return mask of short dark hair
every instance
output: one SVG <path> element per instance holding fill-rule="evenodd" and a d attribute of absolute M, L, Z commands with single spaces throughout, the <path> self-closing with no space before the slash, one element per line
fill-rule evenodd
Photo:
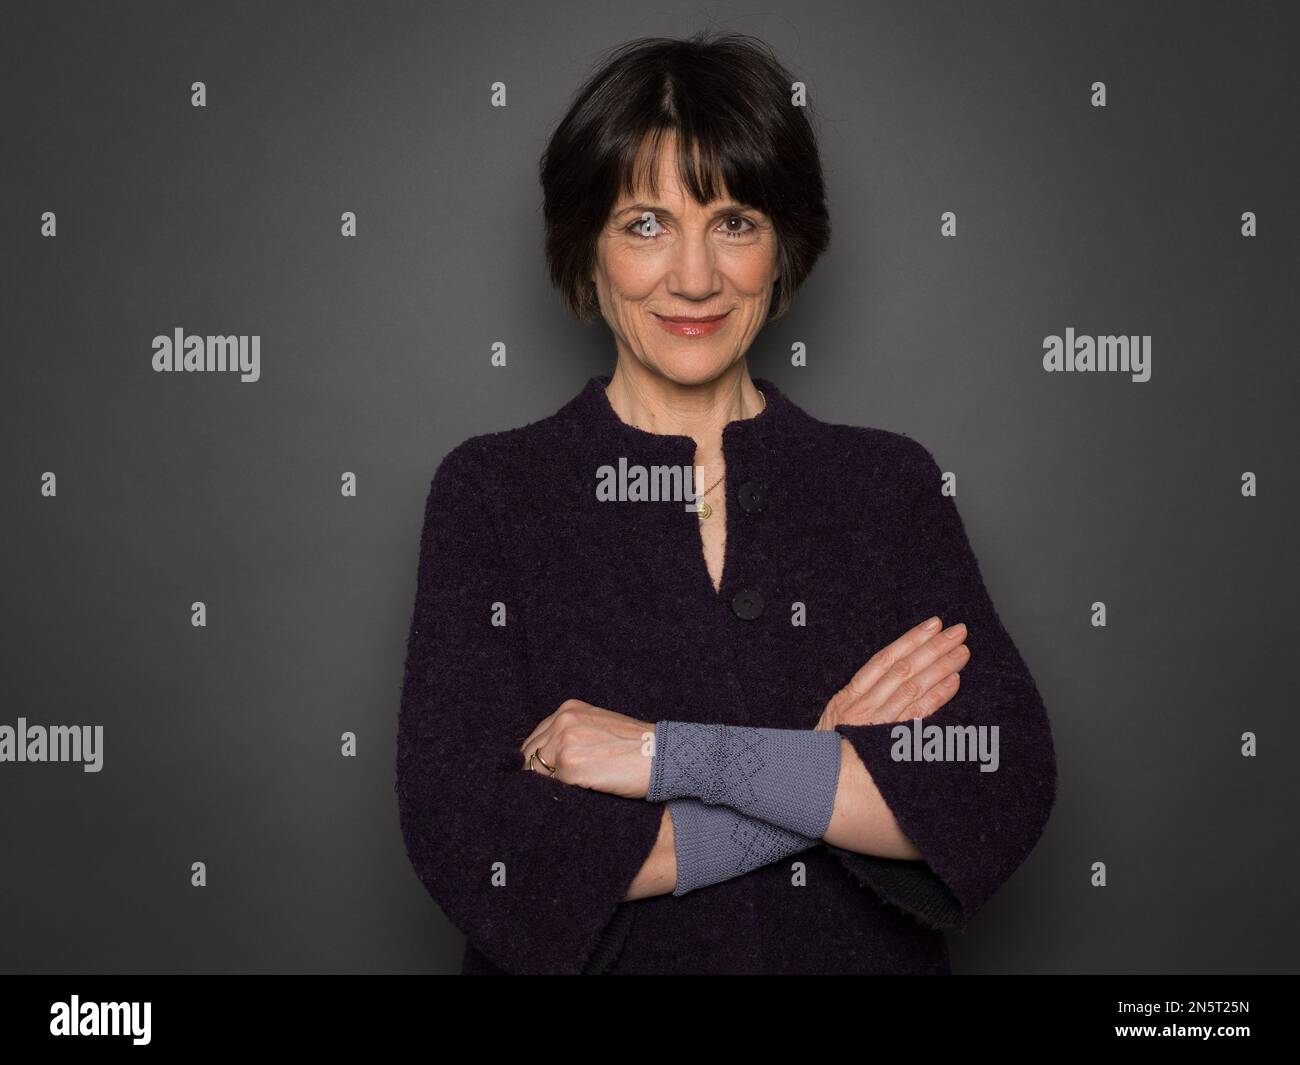
<path fill-rule="evenodd" d="M 548 142 L 540 163 L 547 260 L 550 276 L 571 311 L 584 322 L 600 316 L 592 274 L 598 237 L 621 193 L 631 194 L 640 182 L 655 191 L 659 147 L 665 133 L 677 136 L 680 181 L 701 206 L 720 196 L 719 178 L 734 199 L 763 211 L 773 222 L 778 244 L 777 279 L 767 319 L 780 317 L 830 241 L 830 225 L 816 134 L 804 107 L 791 103 L 793 78 L 763 41 L 741 33 L 709 37 L 705 32 L 686 39 L 643 37 L 616 47 L 585 82 Z"/>

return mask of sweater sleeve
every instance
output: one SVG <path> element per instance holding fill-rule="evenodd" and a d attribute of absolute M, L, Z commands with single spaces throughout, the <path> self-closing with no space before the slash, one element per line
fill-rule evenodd
<path fill-rule="evenodd" d="M 621 901 L 658 837 L 665 804 L 632 800 L 572 786 L 526 769 L 520 746 L 537 722 L 555 709 L 530 700 L 522 612 L 496 532 L 475 488 L 492 470 L 474 471 L 467 441 L 444 458 L 432 480 L 425 509 L 415 601 L 407 647 L 397 735 L 396 782 L 401 832 L 416 874 L 450 920 L 487 959 L 511 973 L 582 973 L 624 933 L 634 903 Z M 506 625 L 492 623 L 503 605 Z"/>
<path fill-rule="evenodd" d="M 905 760 L 900 755 L 914 750 L 910 720 L 905 741 L 894 736 L 895 724 L 840 725 L 835 729 L 853 745 L 902 829 L 922 855 L 923 861 L 902 862 L 829 847 L 861 883 L 935 929 L 961 930 L 1026 857 L 1042 833 L 1056 796 L 1056 766 L 1052 737 L 1044 704 L 1026 665 L 995 610 L 953 499 L 941 493 L 941 471 L 931 454 L 911 440 L 915 489 L 895 551 L 898 635 L 935 614 L 947 626 L 964 621 L 971 657 L 960 673 L 960 688 L 949 702 L 918 723 L 971 745 L 982 729 L 987 742 L 997 737 L 996 770 L 984 773 L 977 757 Z"/>

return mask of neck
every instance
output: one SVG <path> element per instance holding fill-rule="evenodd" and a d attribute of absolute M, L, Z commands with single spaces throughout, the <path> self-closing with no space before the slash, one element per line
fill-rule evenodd
<path fill-rule="evenodd" d="M 765 402 L 749 375 L 747 366 L 742 359 L 712 381 L 697 385 L 682 385 L 650 371 L 637 361 L 620 358 L 605 391 L 611 406 L 621 420 L 649 432 L 666 435 L 682 435 L 692 437 L 703 452 L 721 451 L 722 430 L 731 422 L 756 416 L 763 408 Z"/>

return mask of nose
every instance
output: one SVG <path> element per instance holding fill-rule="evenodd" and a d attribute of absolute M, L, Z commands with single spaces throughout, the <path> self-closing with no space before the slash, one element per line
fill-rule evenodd
<path fill-rule="evenodd" d="M 707 232 L 692 231 L 675 245 L 667 279 L 669 291 L 685 299 L 698 300 L 706 299 L 719 290 L 714 251 Z"/>

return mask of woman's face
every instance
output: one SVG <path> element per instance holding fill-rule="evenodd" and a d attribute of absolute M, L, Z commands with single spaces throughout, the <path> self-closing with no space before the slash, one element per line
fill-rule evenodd
<path fill-rule="evenodd" d="M 633 357 L 648 368 L 681 385 L 710 382 L 743 356 L 765 321 L 777 275 L 777 240 L 768 216 L 723 197 L 704 208 L 693 199 L 678 179 L 675 141 L 666 138 L 659 160 L 657 197 L 641 190 L 616 202 L 598 241 L 594 274 L 602 313 L 616 338 L 620 357 Z M 672 321 L 723 316 L 712 322 Z"/>

